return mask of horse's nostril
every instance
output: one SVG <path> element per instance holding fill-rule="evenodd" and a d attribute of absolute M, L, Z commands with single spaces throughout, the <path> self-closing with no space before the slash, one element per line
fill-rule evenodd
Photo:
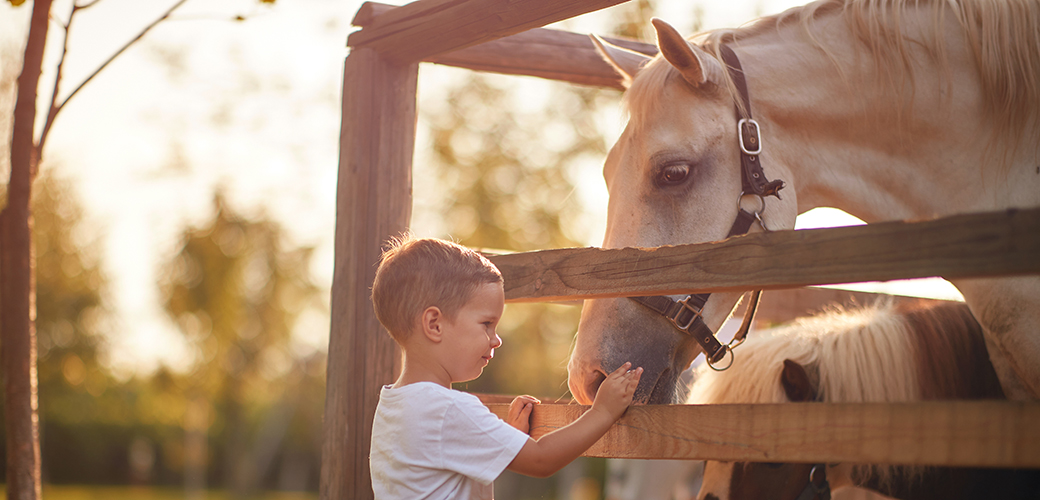
<path fill-rule="evenodd" d="M 603 371 L 595 370 L 589 380 L 588 389 L 589 389 L 588 396 L 593 400 L 598 392 L 598 389 L 606 378 L 606 374 Z"/>
<path fill-rule="evenodd" d="M 704 500 L 719 500 L 718 497 L 713 494 L 707 494 L 704 498 Z"/>
<path fill-rule="evenodd" d="M 572 394 L 578 403 L 585 405 L 591 405 L 597 393 L 600 386 L 606 378 L 606 375 L 598 369 L 595 369 L 590 372 L 587 372 L 582 384 L 576 387 L 571 385 Z"/>

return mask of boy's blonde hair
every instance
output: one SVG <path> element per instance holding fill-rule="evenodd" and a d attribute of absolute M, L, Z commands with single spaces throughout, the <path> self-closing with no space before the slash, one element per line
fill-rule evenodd
<path fill-rule="evenodd" d="M 470 299 L 474 290 L 485 283 L 502 283 L 502 276 L 496 266 L 478 252 L 452 242 L 433 238 L 417 238 L 409 233 L 399 237 L 391 238 L 383 251 L 372 289 L 372 300 L 377 318 L 399 344 L 406 339 L 417 325 L 422 311 L 431 306 L 437 306 L 448 319 L 453 320 L 456 314 Z"/>

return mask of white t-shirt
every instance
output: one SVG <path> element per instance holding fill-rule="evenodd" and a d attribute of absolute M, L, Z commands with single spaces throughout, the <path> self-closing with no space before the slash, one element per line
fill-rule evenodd
<path fill-rule="evenodd" d="M 492 499 L 494 481 L 516 456 L 529 438 L 527 434 L 509 425 L 492 413 L 476 396 L 428 382 L 420 382 L 394 389 L 390 385 L 382 388 L 373 425 L 370 460 L 373 489 L 377 500 L 402 499 Z"/>

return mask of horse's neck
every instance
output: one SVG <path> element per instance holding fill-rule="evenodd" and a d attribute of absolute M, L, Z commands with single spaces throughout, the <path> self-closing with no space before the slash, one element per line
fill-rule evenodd
<path fill-rule="evenodd" d="M 945 215 L 958 212 L 994 210 L 1009 206 L 1040 205 L 1040 172 L 1035 172 L 1034 140 L 1028 140 L 1026 150 L 1004 162 L 994 150 L 982 108 L 980 87 L 972 57 L 960 35 L 949 35 L 946 41 L 948 73 L 916 44 L 909 44 L 914 60 L 913 89 L 897 102 L 895 87 L 879 79 L 876 64 L 859 41 L 849 39 L 843 20 L 831 16 L 817 20 L 814 36 L 831 50 L 831 58 L 798 31 L 803 29 L 796 22 L 776 31 L 764 32 L 737 45 L 748 80 L 754 115 L 763 123 L 764 167 L 774 162 L 789 169 L 798 195 L 799 213 L 817 206 L 838 207 L 868 222 Z M 900 87 L 911 89 L 910 81 L 897 79 Z M 954 25 L 948 32 L 957 33 Z"/>

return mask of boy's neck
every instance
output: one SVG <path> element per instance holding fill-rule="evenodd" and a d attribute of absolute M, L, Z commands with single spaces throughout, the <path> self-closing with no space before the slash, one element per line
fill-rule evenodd
<path fill-rule="evenodd" d="M 418 355 L 409 355 L 407 349 L 404 349 L 404 357 L 401 374 L 392 387 L 397 388 L 420 382 L 429 382 L 434 383 L 446 388 L 450 389 L 452 381 L 447 371 L 431 357 Z"/>

